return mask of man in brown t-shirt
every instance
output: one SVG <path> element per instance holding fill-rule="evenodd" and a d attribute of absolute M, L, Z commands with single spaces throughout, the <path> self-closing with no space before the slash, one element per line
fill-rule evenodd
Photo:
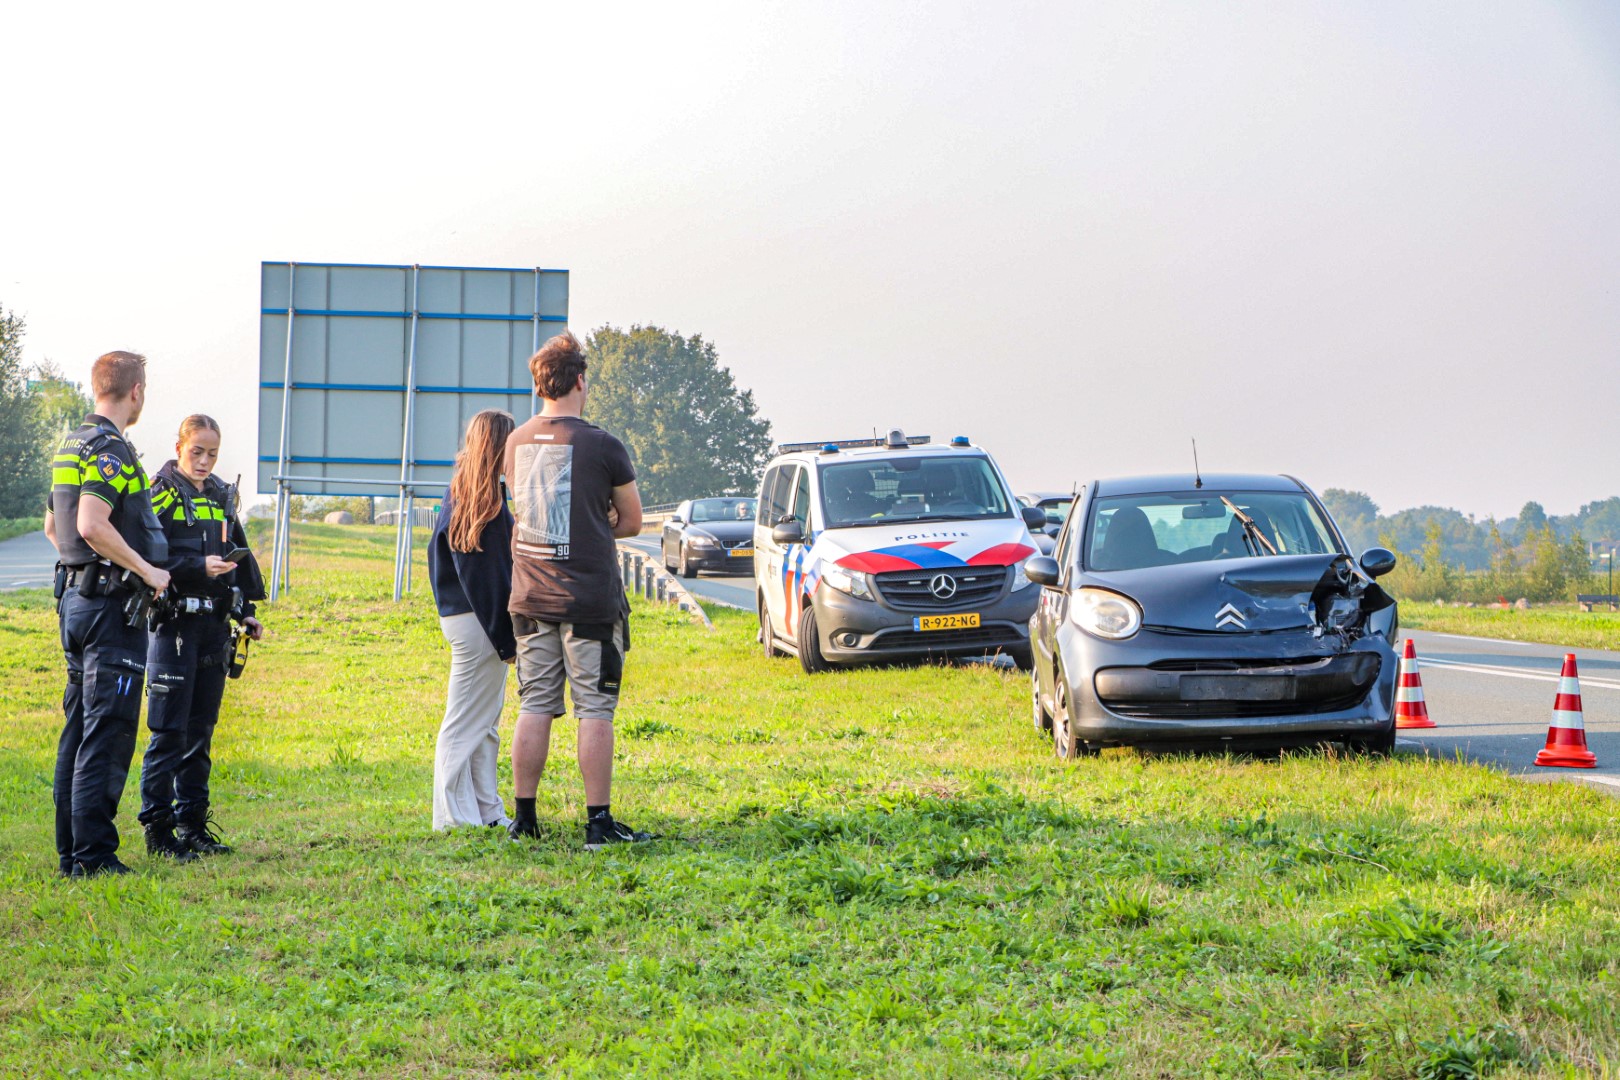
<path fill-rule="evenodd" d="M 552 720 L 563 712 L 563 689 L 568 684 L 578 726 L 578 759 L 587 795 L 586 849 L 654 838 L 615 821 L 610 812 L 614 719 L 623 667 L 628 606 L 618 568 L 615 537 L 632 537 L 640 532 L 642 512 L 629 455 L 620 440 L 581 419 L 587 389 L 585 353 L 577 338 L 566 332 L 548 341 L 529 363 L 543 409 L 508 437 L 504 472 L 514 502 L 513 579 L 509 608 L 517 641 L 517 664 L 521 703 L 512 743 L 516 814 L 508 832 L 514 839 L 538 836 L 534 797 L 547 757 Z"/>

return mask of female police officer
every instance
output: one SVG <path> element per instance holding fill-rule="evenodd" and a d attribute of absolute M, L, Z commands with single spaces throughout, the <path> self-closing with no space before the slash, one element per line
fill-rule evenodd
<path fill-rule="evenodd" d="M 141 771 L 142 822 L 149 852 L 188 861 L 199 855 L 229 852 L 211 828 L 209 812 L 210 750 L 231 658 L 229 618 L 235 614 L 252 640 L 260 639 L 263 627 L 254 616 L 253 601 L 264 599 L 263 580 L 235 512 L 235 490 L 212 475 L 221 444 L 218 423 L 198 413 L 182 420 L 176 446 L 177 458 L 166 463 L 153 480 L 153 506 L 169 540 L 172 595 L 166 616 L 151 633 L 147 658 L 149 740 Z"/>

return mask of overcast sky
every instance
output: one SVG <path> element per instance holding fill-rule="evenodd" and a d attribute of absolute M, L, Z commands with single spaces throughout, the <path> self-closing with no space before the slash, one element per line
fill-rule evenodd
<path fill-rule="evenodd" d="M 131 435 L 155 466 L 183 414 L 206 410 L 226 426 L 221 473 L 254 472 L 260 260 L 568 267 L 574 329 L 645 322 L 708 337 L 784 440 L 845 437 L 891 426 L 942 437 L 964 432 L 994 451 L 1017 488 L 1058 488 L 1099 476 L 1184 469 L 1196 435 L 1205 468 L 1292 472 L 1313 486 L 1362 488 L 1388 511 L 1429 502 L 1504 517 L 1533 497 L 1557 514 L 1620 491 L 1620 18 L 1604 0 L 1520 3 L 883 4 L 868 1 L 783 5 L 243 5 L 19 5 L 5 16 L 5 165 L 0 170 L 0 304 L 27 317 L 26 358 L 55 360 L 77 379 L 108 348 L 137 348 L 151 357 L 150 409 Z"/>

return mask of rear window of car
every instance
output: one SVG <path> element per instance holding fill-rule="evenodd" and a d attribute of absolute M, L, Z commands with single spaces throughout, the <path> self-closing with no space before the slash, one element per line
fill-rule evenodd
<path fill-rule="evenodd" d="M 1095 570 L 1127 570 L 1160 565 L 1291 554 L 1324 554 L 1338 551 L 1332 532 L 1313 502 L 1301 492 L 1213 492 L 1207 491 L 1104 497 L 1095 502 L 1087 540 L 1086 567 Z M 1239 511 L 1253 522 L 1253 530 L 1245 526 Z"/>
<path fill-rule="evenodd" d="M 828 528 L 928 520 L 966 520 L 1011 516 L 1011 503 L 987 457 L 976 455 L 925 458 L 920 455 L 829 465 L 821 470 L 821 496 Z"/>

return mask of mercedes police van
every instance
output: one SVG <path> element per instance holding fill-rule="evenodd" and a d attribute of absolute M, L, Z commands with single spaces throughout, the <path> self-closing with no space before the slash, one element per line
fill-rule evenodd
<path fill-rule="evenodd" d="M 1029 624 L 1040 591 L 1025 578 L 1022 563 L 1037 551 L 1029 528 L 1044 525 L 1045 512 L 1020 505 L 990 454 L 960 436 L 943 445 L 895 430 L 885 438 L 781 445 L 762 478 L 754 529 L 754 565 L 760 640 L 767 657 L 794 652 L 806 672 L 816 673 L 838 664 L 933 656 L 1007 654 L 1023 669 L 1031 664 Z"/>

